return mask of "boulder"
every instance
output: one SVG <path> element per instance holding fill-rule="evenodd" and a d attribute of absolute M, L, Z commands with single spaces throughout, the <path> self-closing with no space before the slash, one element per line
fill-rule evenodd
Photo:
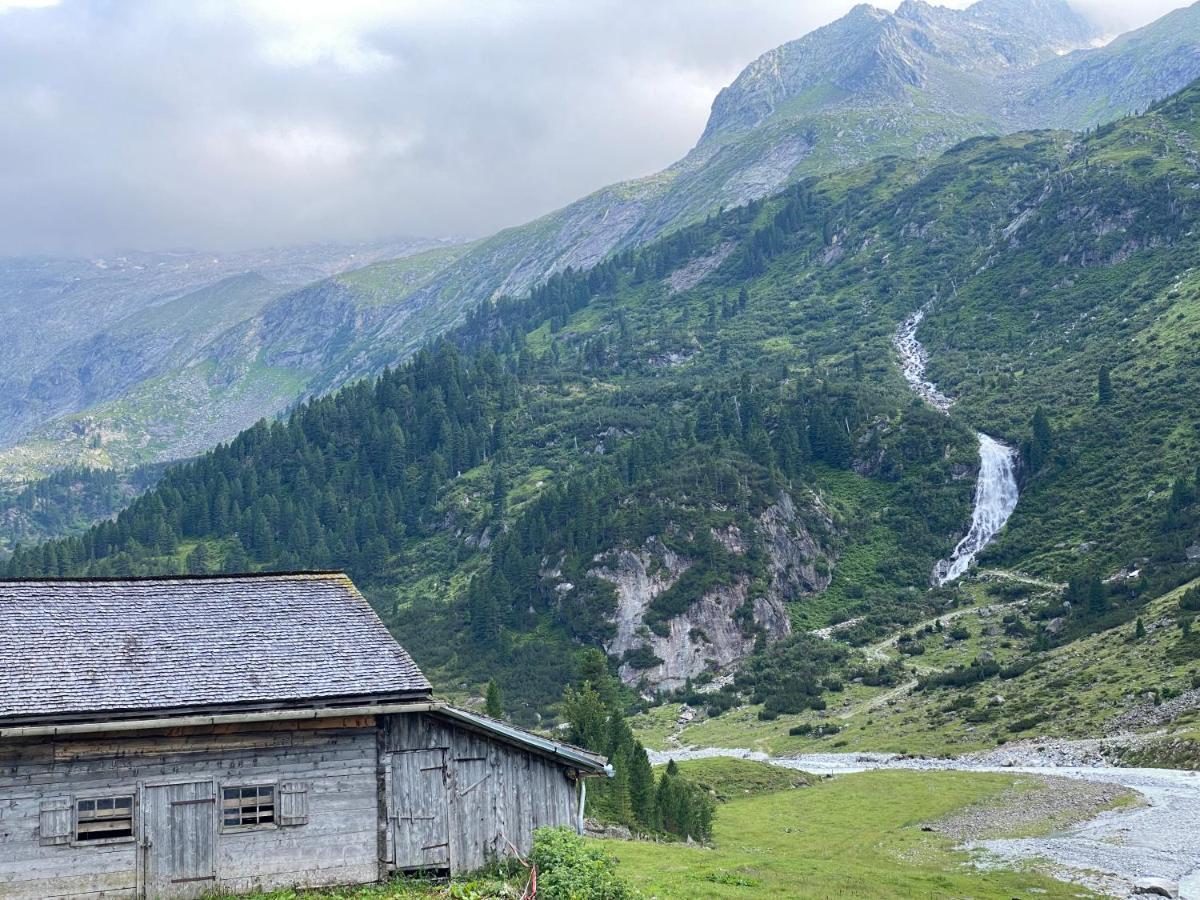
<path fill-rule="evenodd" d="M 1164 878 L 1152 877 L 1145 877 L 1137 880 L 1134 885 L 1134 894 L 1141 896 L 1156 896 L 1170 898 L 1179 898 L 1179 887 L 1177 883 Z"/>

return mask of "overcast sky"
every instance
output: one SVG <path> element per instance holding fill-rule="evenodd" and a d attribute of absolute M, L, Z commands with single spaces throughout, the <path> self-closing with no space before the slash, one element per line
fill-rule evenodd
<path fill-rule="evenodd" d="M 105 253 L 121 248 L 228 248 L 414 235 L 479 235 L 533 218 L 607 183 L 657 171 L 683 155 L 698 138 L 714 94 L 758 54 L 838 17 L 853 5 L 849 0 L 66 0 L 0 0 L 0 253 Z M 1172 0 L 1079 0 L 1079 6 L 1116 31 L 1148 22 L 1183 2 Z"/>

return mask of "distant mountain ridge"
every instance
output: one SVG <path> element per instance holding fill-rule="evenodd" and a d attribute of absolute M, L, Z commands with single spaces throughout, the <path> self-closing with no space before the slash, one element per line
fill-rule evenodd
<path fill-rule="evenodd" d="M 544 217 L 468 245 L 445 246 L 281 290 L 273 297 L 247 299 L 246 315 L 216 339 L 194 343 L 185 362 L 95 401 L 62 401 L 92 362 L 85 358 L 28 386 L 0 376 L 9 403 L 0 410 L 0 477 L 24 477 L 71 463 L 122 465 L 182 457 L 238 432 L 250 411 L 270 417 L 296 401 L 399 362 L 481 302 L 505 294 L 519 295 L 555 271 L 591 267 L 616 250 L 637 246 L 713 212 L 773 194 L 789 183 L 887 155 L 918 157 L 935 154 L 968 137 L 1031 128 L 1086 128 L 1144 108 L 1200 76 L 1200 6 L 1188 7 L 1098 48 L 1098 31 L 1062 0 L 983 0 L 961 11 L 908 0 L 893 13 L 860 4 L 840 20 L 770 51 L 751 63 L 714 101 L 711 117 L 696 147 L 683 159 L 656 175 L 607 187 Z"/>
<path fill-rule="evenodd" d="M 271 301 L 299 287 L 353 267 L 434 247 L 439 242 L 412 239 L 353 245 L 317 245 L 222 254 L 183 251 L 125 254 L 98 259 L 0 258 L 0 316 L 5 324 L 0 351 L 0 481 L 25 480 L 30 474 L 78 464 L 124 466 L 134 460 L 176 458 L 204 449 L 264 414 L 259 401 L 272 411 L 293 401 L 298 387 L 289 376 L 276 388 L 263 379 L 245 377 L 251 358 L 236 359 L 226 351 L 237 326 L 254 318 Z M 246 383 L 241 400 L 220 390 L 222 384 Z M 208 409 L 199 408 L 200 401 L 217 401 Z M 212 429 L 203 426 L 201 418 L 215 423 Z"/>

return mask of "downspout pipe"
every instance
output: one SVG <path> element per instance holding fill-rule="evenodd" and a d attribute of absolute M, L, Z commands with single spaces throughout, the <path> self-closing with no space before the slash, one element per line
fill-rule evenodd
<path fill-rule="evenodd" d="M 578 789 L 578 815 L 576 827 L 577 834 L 581 836 L 585 835 L 585 811 L 587 788 L 587 779 L 583 778 L 577 779 Z"/>

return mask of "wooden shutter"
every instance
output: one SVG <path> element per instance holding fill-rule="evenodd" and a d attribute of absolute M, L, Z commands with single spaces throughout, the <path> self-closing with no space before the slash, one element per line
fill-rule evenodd
<path fill-rule="evenodd" d="M 71 798 L 55 798 L 41 801 L 39 818 L 39 840 L 41 845 L 58 845 L 70 843 L 73 833 L 73 804 Z"/>
<path fill-rule="evenodd" d="M 279 786 L 277 822 L 280 826 L 290 826 L 308 824 L 308 787 L 306 783 L 301 781 L 284 781 Z"/>

